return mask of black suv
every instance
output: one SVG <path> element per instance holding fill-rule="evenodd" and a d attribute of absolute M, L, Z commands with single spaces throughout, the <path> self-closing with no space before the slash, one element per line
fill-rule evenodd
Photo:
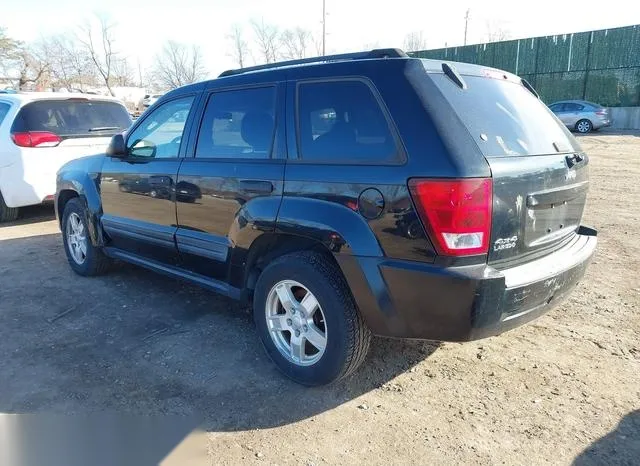
<path fill-rule="evenodd" d="M 258 333 L 269 356 L 286 375 L 305 385 L 325 384 L 353 372 L 366 355 L 371 335 L 435 340 L 462 341 L 494 335 L 535 318 L 565 297 L 582 277 L 596 246 L 596 232 L 581 225 L 588 183 L 588 159 L 569 132 L 543 104 L 530 84 L 511 74 L 486 67 L 411 58 L 399 50 L 385 49 L 226 71 L 216 80 L 186 86 L 165 94 L 123 135 L 115 135 L 107 153 L 70 162 L 58 172 L 56 206 L 70 265 L 81 276 L 103 273 L 114 258 L 187 280 L 251 304 Z"/>

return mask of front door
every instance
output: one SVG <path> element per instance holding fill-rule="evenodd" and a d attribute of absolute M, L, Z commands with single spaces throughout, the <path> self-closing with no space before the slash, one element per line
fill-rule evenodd
<path fill-rule="evenodd" d="M 179 260 L 174 237 L 177 227 L 175 201 L 176 178 L 180 162 L 182 137 L 195 96 L 184 96 L 164 103 L 142 117 L 142 121 L 134 127 L 127 137 L 127 156 L 123 158 L 106 158 L 101 175 L 102 225 L 109 239 L 108 246 L 136 256 L 173 265 Z"/>
<path fill-rule="evenodd" d="M 193 132 L 198 134 L 192 157 L 186 156 L 180 168 L 176 188 L 178 228 L 176 235 L 177 246 L 186 267 L 192 271 L 210 278 L 235 284 L 234 267 L 241 274 L 244 254 L 254 239 L 263 233 L 274 230 L 279 206 L 282 198 L 285 161 L 284 146 L 284 127 L 281 123 L 284 101 L 284 85 L 266 84 L 262 87 L 213 91 L 208 97 L 199 128 L 194 127 Z"/>

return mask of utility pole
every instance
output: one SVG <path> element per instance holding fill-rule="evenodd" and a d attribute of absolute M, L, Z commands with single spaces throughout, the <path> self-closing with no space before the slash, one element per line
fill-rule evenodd
<path fill-rule="evenodd" d="M 470 15 L 470 9 L 467 9 L 465 15 L 465 20 L 464 39 L 464 44 L 466 47 L 467 43 L 467 39 L 468 23 Z"/>
<path fill-rule="evenodd" d="M 325 56 L 326 54 L 326 47 L 325 49 L 326 41 L 326 0 L 322 0 L 322 55 Z"/>

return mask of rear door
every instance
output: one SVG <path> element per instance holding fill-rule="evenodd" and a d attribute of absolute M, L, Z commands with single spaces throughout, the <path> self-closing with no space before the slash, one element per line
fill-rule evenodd
<path fill-rule="evenodd" d="M 584 118 L 583 112 L 585 108 L 583 105 L 571 102 L 564 104 L 563 118 L 562 120 L 568 128 L 574 128 L 576 124 L 580 119 Z"/>
<path fill-rule="evenodd" d="M 182 138 L 196 96 L 187 95 L 164 102 L 142 117 L 140 122 L 127 136 L 127 158 L 106 158 L 102 168 L 100 188 L 103 213 L 101 221 L 104 229 L 110 239 L 109 246 L 139 257 L 173 265 L 179 262 L 174 236 L 177 228 L 175 200 L 176 178 L 183 151 Z"/>
<path fill-rule="evenodd" d="M 226 281 L 231 273 L 242 272 L 242 258 L 234 271 L 230 270 L 233 253 L 243 254 L 255 238 L 265 232 L 273 231 L 282 196 L 285 161 L 284 152 L 284 83 L 266 83 L 261 86 L 216 90 L 209 93 L 199 127 L 193 127 L 195 143 L 191 157 L 185 158 L 180 168 L 176 186 L 177 216 L 179 227 L 176 233 L 176 242 L 185 267 L 193 272 L 221 281 Z"/>
<path fill-rule="evenodd" d="M 556 249 L 574 238 L 583 214 L 588 184 L 588 159 L 570 133 L 558 123 L 548 108 L 535 96 L 524 87 L 518 77 L 488 72 L 481 76 L 463 76 L 467 86 L 463 88 L 455 84 L 445 74 L 432 74 L 431 77 L 450 103 L 453 110 L 467 127 L 491 169 L 493 181 L 493 216 L 489 258 L 489 263 L 497 264 L 528 260 Z"/>

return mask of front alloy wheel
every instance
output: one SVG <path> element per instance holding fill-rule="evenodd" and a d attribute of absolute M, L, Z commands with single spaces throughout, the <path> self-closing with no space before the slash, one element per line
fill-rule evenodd
<path fill-rule="evenodd" d="M 88 242 L 86 232 L 84 225 L 78 214 L 74 212 L 71 212 L 68 218 L 66 230 L 67 240 L 70 256 L 78 265 L 82 265 L 86 261 Z"/>

